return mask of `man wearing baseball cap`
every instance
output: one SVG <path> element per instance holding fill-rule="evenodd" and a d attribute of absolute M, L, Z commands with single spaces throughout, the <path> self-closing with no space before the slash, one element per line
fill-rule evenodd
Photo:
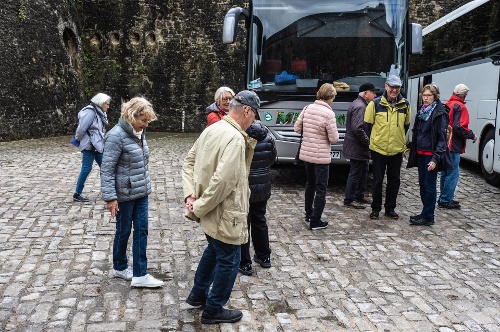
<path fill-rule="evenodd" d="M 185 157 L 182 173 L 183 189 L 187 211 L 186 217 L 199 223 L 207 239 L 207 246 L 200 260 L 194 279 L 194 285 L 186 301 L 190 305 L 204 308 L 201 318 L 202 324 L 234 323 L 242 318 L 242 311 L 222 308 L 229 299 L 240 266 L 241 244 L 248 242 L 247 214 L 248 216 L 250 191 L 248 182 L 250 166 L 253 156 L 256 140 L 248 136 L 246 131 L 258 116 L 260 100 L 254 92 L 245 90 L 235 95 L 229 106 L 229 114 L 205 129 Z"/>
<path fill-rule="evenodd" d="M 453 165 L 453 169 L 441 172 L 440 183 L 440 195 L 438 201 L 439 208 L 454 209 L 460 209 L 459 201 L 454 200 L 454 194 L 459 178 L 459 172 L 460 154 L 465 153 L 466 144 L 466 140 L 469 139 L 475 143 L 477 138 L 473 131 L 468 128 L 469 122 L 469 114 L 465 104 L 465 99 L 470 89 L 464 84 L 458 84 L 454 89 L 453 94 L 445 104 L 449 109 L 449 113 L 450 125 L 452 129 L 451 139 L 449 144 L 449 148 Z"/>
<path fill-rule="evenodd" d="M 385 216 L 394 219 L 399 219 L 399 215 L 395 211 L 396 203 L 400 185 L 400 173 L 403 157 L 403 153 L 406 148 L 406 133 L 409 128 L 411 117 L 411 107 L 409 101 L 404 98 L 400 92 L 402 84 L 401 79 L 397 76 L 391 75 L 386 79 L 385 86 L 385 90 L 382 96 L 376 98 L 371 102 L 367 106 L 364 117 L 364 122 L 365 129 L 370 139 L 370 143 L 369 147 L 371 151 L 373 174 L 372 212 L 370 214 L 370 219 L 378 219 L 382 206 L 382 199 L 383 179 L 387 172 L 387 180 L 385 200 L 384 206 L 385 210 Z"/>
<path fill-rule="evenodd" d="M 376 92 L 380 90 L 370 83 L 365 83 L 360 86 L 358 98 L 352 102 L 347 111 L 346 124 L 346 132 L 344 140 L 343 149 L 345 157 L 350 160 L 350 169 L 346 186 L 344 202 L 344 206 L 356 209 L 363 209 L 367 207 L 361 204 L 368 204 L 372 202 L 364 197 L 365 187 L 369 164 L 370 155 L 369 144 L 369 138 L 363 127 L 364 123 L 364 115 L 367 104 L 373 100 L 377 96 Z"/>

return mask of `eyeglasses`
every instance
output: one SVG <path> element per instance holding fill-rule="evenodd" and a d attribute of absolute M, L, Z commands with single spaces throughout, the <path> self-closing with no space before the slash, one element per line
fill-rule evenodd
<path fill-rule="evenodd" d="M 401 86 L 393 86 L 387 85 L 390 90 L 400 90 L 401 88 Z"/>
<path fill-rule="evenodd" d="M 141 119 L 140 122 L 142 122 L 144 124 L 148 124 L 152 121 L 151 120 Z"/>
<path fill-rule="evenodd" d="M 223 103 L 224 102 L 228 102 L 232 101 L 233 98 L 231 97 L 226 97 L 222 98 Z"/>
<path fill-rule="evenodd" d="M 256 119 L 260 119 L 258 112 L 253 108 L 250 106 L 248 106 L 252 111 L 254 114 Z"/>
<path fill-rule="evenodd" d="M 429 97 L 433 97 L 433 95 L 431 94 L 422 94 L 423 99 L 424 98 Z"/>

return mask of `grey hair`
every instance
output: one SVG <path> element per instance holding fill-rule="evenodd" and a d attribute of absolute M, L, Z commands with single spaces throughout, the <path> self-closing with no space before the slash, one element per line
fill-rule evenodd
<path fill-rule="evenodd" d="M 237 113 L 241 111 L 243 111 L 246 106 L 246 105 L 243 104 L 239 102 L 235 99 L 233 99 L 230 104 L 229 107 L 229 111 L 230 113 L 233 112 Z"/>
<path fill-rule="evenodd" d="M 102 93 L 97 93 L 91 100 L 91 102 L 100 107 L 102 107 L 103 104 L 111 100 L 111 97 L 109 95 Z"/>
<path fill-rule="evenodd" d="M 233 98 L 235 94 L 234 92 L 231 88 L 223 86 L 224 87 L 221 87 L 215 92 L 214 99 L 217 105 L 219 105 L 222 100 L 224 92 L 228 92 L 232 94 L 231 95 Z"/>
<path fill-rule="evenodd" d="M 361 97 L 364 97 L 366 91 L 362 91 L 364 92 L 359 92 L 359 94 L 357 94 Z"/>

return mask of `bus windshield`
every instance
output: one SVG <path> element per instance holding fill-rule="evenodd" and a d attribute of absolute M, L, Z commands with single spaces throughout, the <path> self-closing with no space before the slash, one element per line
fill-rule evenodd
<path fill-rule="evenodd" d="M 386 75 L 393 74 L 400 76 L 406 74 L 406 48 L 405 41 L 407 9 L 407 0 L 382 0 L 378 1 L 354 0 L 253 0 L 252 5 L 252 18 L 249 36 L 249 45 L 247 83 L 249 88 L 269 90 L 291 91 L 306 90 L 316 91 L 318 86 L 325 82 L 343 82 L 346 91 L 358 91 L 359 85 L 368 82 L 383 90 Z"/>

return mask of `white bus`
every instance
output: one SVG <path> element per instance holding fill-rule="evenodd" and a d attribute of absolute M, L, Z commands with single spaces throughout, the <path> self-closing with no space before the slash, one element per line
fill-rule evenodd
<path fill-rule="evenodd" d="M 447 101 L 456 85 L 460 83 L 466 84 L 470 90 L 466 99 L 466 106 L 469 111 L 470 121 L 470 127 L 478 138 L 477 142 L 468 141 L 466 151 L 461 157 L 478 163 L 487 182 L 493 185 L 500 185 L 500 27 L 500 0 L 476 0 L 468 3 L 433 23 L 423 29 L 423 55 L 412 58 L 410 67 L 409 90 L 408 96 L 412 104 L 412 108 L 416 110 L 420 101 L 418 93 L 425 84 L 436 82 L 440 89 L 442 102 Z"/>
<path fill-rule="evenodd" d="M 318 88 L 327 82 L 336 84 L 338 95 L 332 104 L 340 136 L 339 142 L 331 146 L 331 161 L 341 163 L 346 161 L 342 149 L 345 127 L 346 112 L 350 103 L 357 98 L 360 84 L 370 82 L 383 91 L 386 75 L 397 74 L 404 82 L 402 92 L 406 91 L 408 53 L 421 53 L 421 26 L 408 23 L 409 0 L 250 0 L 248 10 L 238 7 L 230 9 L 225 16 L 223 30 L 223 44 L 234 43 L 237 37 L 240 17 L 245 19 L 246 35 L 246 68 L 242 68 L 241 73 L 245 73 L 245 88 L 254 90 L 261 99 L 260 117 L 275 138 L 278 162 L 289 163 L 294 161 L 301 137 L 294 132 L 293 125 L 304 106 L 313 102 Z"/>

